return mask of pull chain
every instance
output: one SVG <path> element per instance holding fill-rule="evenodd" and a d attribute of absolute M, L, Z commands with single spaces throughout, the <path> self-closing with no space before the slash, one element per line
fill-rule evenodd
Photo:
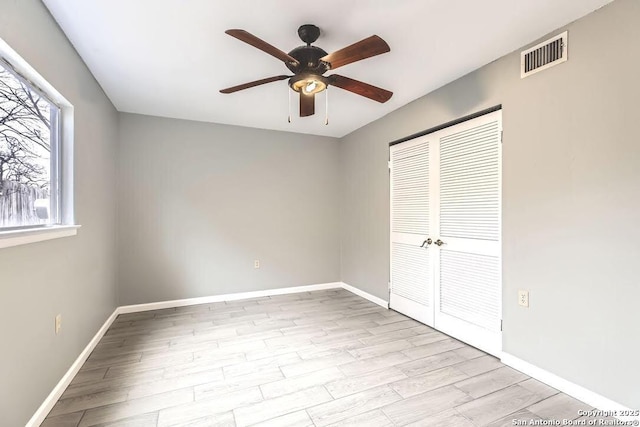
<path fill-rule="evenodd" d="M 291 123 L 291 91 L 289 87 L 287 87 L 288 97 L 288 123 Z"/>
<path fill-rule="evenodd" d="M 328 93 L 329 89 L 328 86 L 325 90 L 325 125 L 328 125 L 329 123 L 328 113 L 329 111 L 329 100 Z"/>

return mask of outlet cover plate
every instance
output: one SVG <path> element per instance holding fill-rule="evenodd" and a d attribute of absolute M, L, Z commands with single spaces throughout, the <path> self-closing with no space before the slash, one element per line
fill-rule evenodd
<path fill-rule="evenodd" d="M 59 314 L 55 316 L 55 333 L 56 335 L 59 334 L 61 327 L 62 318 L 61 314 Z"/>
<path fill-rule="evenodd" d="M 523 290 L 519 290 L 518 293 L 518 304 L 521 306 L 528 308 L 529 306 L 529 291 Z"/>

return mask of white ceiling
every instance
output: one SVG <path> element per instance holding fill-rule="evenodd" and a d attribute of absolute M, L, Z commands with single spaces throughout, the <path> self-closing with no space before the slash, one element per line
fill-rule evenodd
<path fill-rule="evenodd" d="M 612 0 L 350 0 L 327 0 L 312 2 L 282 0 L 43 0 L 53 15 L 119 111 L 321 135 L 341 137 L 429 92 L 522 46 L 545 34 L 602 6 Z M 289 73 L 282 62 L 223 33 L 228 28 L 242 28 L 287 52 L 302 43 L 297 35 L 298 25 L 312 23 L 322 28 L 317 44 L 329 53 L 376 33 L 388 42 L 392 52 L 339 68 L 337 73 L 394 91 L 392 99 L 383 105 L 334 87 L 329 92 L 330 125 L 324 126 L 324 95 L 316 96 L 316 115 L 305 118 L 297 118 L 297 97 L 292 93 L 293 121 L 287 124 L 288 87 L 286 80 L 227 95 L 220 94 L 219 89 L 267 77 Z"/>

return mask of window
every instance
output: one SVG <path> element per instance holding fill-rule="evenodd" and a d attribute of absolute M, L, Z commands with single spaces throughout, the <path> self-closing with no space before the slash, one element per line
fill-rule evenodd
<path fill-rule="evenodd" d="M 14 71 L 8 63 L 0 60 L 0 230 L 60 224 L 59 169 L 59 144 L 60 126 L 59 121 L 60 109 L 41 92 Z"/>
<path fill-rule="evenodd" d="M 73 162 L 74 106 L 0 37 L 0 249 L 26 244 L 75 235 L 80 226 L 75 224 L 73 204 Z"/>

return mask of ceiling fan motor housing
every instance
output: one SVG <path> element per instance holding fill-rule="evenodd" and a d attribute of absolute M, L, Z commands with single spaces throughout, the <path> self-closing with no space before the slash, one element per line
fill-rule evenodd
<path fill-rule="evenodd" d="M 299 62 L 299 64 L 286 63 L 287 68 L 295 74 L 305 72 L 322 75 L 329 70 L 330 66 L 327 62 L 321 61 L 321 58 L 327 55 L 327 52 L 320 48 L 315 46 L 298 46 L 288 53 L 288 54 Z"/>

